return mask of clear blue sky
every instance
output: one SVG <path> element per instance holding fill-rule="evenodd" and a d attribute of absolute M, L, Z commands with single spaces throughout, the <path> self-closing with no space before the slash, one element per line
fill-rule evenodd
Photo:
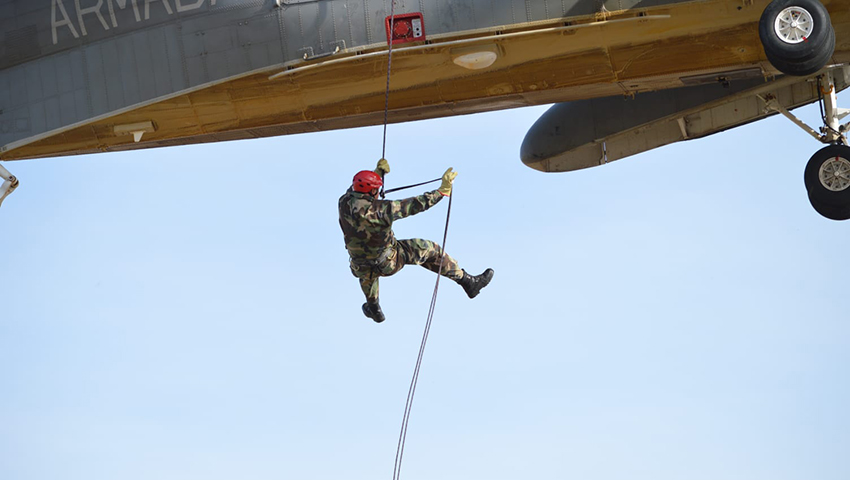
<path fill-rule="evenodd" d="M 522 165 L 517 154 L 525 131 L 546 108 L 539 107 L 389 126 L 390 187 L 438 177 L 449 165 L 459 171 L 446 250 L 473 274 L 494 267 L 495 281 L 472 301 L 452 282 L 443 282 L 414 404 L 402 474 L 404 479 L 845 480 L 850 477 L 850 316 L 847 303 L 847 251 L 850 223 L 824 220 L 809 206 L 802 177 L 805 162 L 821 146 L 783 118 L 773 118 L 705 139 L 675 144 L 601 167 L 567 174 L 541 174 Z M 423 268 L 410 266 L 380 284 L 386 322 L 377 326 L 361 314 L 362 293 L 349 271 L 335 206 L 356 171 L 373 167 L 381 151 L 380 127 L 249 141 L 6 163 L 22 184 L 0 207 L 3 301 L 0 310 L 0 478 L 5 480 L 390 479 L 402 413 L 435 278 Z M 395 225 L 397 237 L 441 239 L 447 201 Z M 811 106 L 800 113 L 815 124 L 818 111 Z"/>

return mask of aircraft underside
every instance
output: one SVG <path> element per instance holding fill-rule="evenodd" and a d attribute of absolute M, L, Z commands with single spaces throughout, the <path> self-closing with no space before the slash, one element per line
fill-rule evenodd
<path fill-rule="evenodd" d="M 424 29 L 393 46 L 388 122 L 399 122 L 559 102 L 531 130 L 522 148 L 522 161 L 540 171 L 564 171 L 598 165 L 676 141 L 708 135 L 816 101 L 826 105 L 825 127 L 812 136 L 834 147 L 806 181 L 814 207 L 828 218 L 850 218 L 850 164 L 841 120 L 846 113 L 835 105 L 835 93 L 850 84 L 844 65 L 850 64 L 850 0 L 723 0 L 631 2 L 569 1 L 581 15 L 551 13 L 548 0 L 540 0 L 550 18 L 536 21 L 531 12 L 520 22 L 495 25 L 498 11 L 506 2 L 489 3 L 494 26 L 439 31 L 442 10 L 434 8 L 417 18 L 415 12 L 396 10 L 396 14 L 424 20 Z M 34 135 L 0 132 L 0 160 L 13 160 L 253 138 L 381 124 L 384 116 L 388 46 L 386 40 L 370 43 L 325 38 L 318 46 L 296 49 L 299 55 L 282 62 L 203 82 L 127 105 L 112 100 L 109 81 L 162 83 L 162 77 L 146 78 L 140 67 L 140 58 L 117 73 L 87 67 L 85 82 L 94 83 L 91 72 L 104 74 L 104 112 L 51 129 L 51 99 L 40 100 L 44 119 L 28 118 L 29 125 L 42 126 Z M 242 42 L 245 29 L 274 24 L 283 45 L 292 13 L 338 4 L 335 0 L 312 2 L 283 1 L 245 2 L 244 19 L 217 30 L 199 27 L 194 37 L 215 34 Z M 186 32 L 190 20 L 182 20 L 179 48 L 164 49 L 175 69 L 182 57 L 184 76 L 191 80 L 195 58 L 212 57 L 211 40 L 204 40 L 205 51 L 192 52 L 193 36 Z M 57 14 L 54 1 L 53 44 L 75 27 L 73 13 Z M 76 28 L 110 24 L 105 2 L 101 10 L 78 15 Z M 224 14 L 227 0 L 211 1 L 205 19 Z M 122 41 L 116 35 L 100 40 L 102 59 L 109 58 L 109 44 Z M 120 47 L 113 57 L 122 65 L 129 63 Z M 11 176 L 0 171 L 8 191 L 13 188 Z M 61 113 L 63 95 L 59 91 L 54 106 Z M 368 38 L 381 39 L 374 22 Z M 80 76 L 71 63 L 67 76 L 75 79 Z M 199 60 L 198 68 L 212 69 L 208 60 Z M 243 2 L 230 0 L 230 11 Z M 79 57 L 91 61 L 90 49 Z M 242 45 L 251 56 L 250 42 Z"/>

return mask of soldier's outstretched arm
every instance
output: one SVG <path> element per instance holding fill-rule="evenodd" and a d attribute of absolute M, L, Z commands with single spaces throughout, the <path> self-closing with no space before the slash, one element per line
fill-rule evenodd
<path fill-rule="evenodd" d="M 442 178 L 442 184 L 438 189 L 416 197 L 413 197 L 398 201 L 394 201 L 390 203 L 391 214 L 390 218 L 394 221 L 426 210 L 440 201 L 442 197 L 451 195 L 452 184 L 457 175 L 450 167 L 444 174 Z"/>
<path fill-rule="evenodd" d="M 391 217 L 393 221 L 423 212 L 428 209 L 437 204 L 443 197 L 438 190 L 434 190 L 418 196 L 388 202 Z"/>

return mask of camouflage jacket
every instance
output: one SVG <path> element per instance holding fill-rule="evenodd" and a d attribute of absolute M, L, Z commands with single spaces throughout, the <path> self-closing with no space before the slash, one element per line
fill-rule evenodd
<path fill-rule="evenodd" d="M 343 233 L 346 247 L 352 260 L 361 260 L 372 261 L 377 260 L 388 248 L 396 246 L 396 240 L 392 230 L 393 221 L 422 212 L 436 204 L 442 199 L 442 195 L 436 190 L 418 196 L 392 201 L 377 199 L 368 194 L 356 192 L 350 188 L 339 200 L 339 220 Z"/>

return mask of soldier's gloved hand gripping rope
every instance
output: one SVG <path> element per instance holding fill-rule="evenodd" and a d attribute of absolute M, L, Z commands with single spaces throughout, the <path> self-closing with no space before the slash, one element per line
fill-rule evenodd
<path fill-rule="evenodd" d="M 444 173 L 443 177 L 419 183 L 385 190 L 384 179 L 385 175 L 390 172 L 390 168 L 388 162 L 385 158 L 381 158 L 378 163 L 374 171 L 381 179 L 380 194 L 380 198 L 385 198 L 386 194 L 415 187 L 443 180 L 443 183 L 438 190 L 444 196 L 450 196 L 451 192 L 451 185 L 454 179 L 457 175 L 457 172 L 453 172 L 451 167 Z"/>
<path fill-rule="evenodd" d="M 390 173 L 390 168 L 387 160 L 382 157 L 378 162 L 376 168 L 374 172 L 383 178 L 386 174 Z"/>
<path fill-rule="evenodd" d="M 386 194 L 384 185 L 385 181 L 385 175 L 390 172 L 390 168 L 388 163 L 385 158 L 381 158 L 378 162 L 376 167 L 374 171 L 381 179 L 382 185 L 379 193 L 381 198 L 384 199 Z"/>
<path fill-rule="evenodd" d="M 451 166 L 444 174 L 441 178 L 442 182 L 441 186 L 437 189 L 441 195 L 446 196 L 450 196 L 452 189 L 452 184 L 457 175 L 457 172 L 453 172 L 453 168 Z"/>

